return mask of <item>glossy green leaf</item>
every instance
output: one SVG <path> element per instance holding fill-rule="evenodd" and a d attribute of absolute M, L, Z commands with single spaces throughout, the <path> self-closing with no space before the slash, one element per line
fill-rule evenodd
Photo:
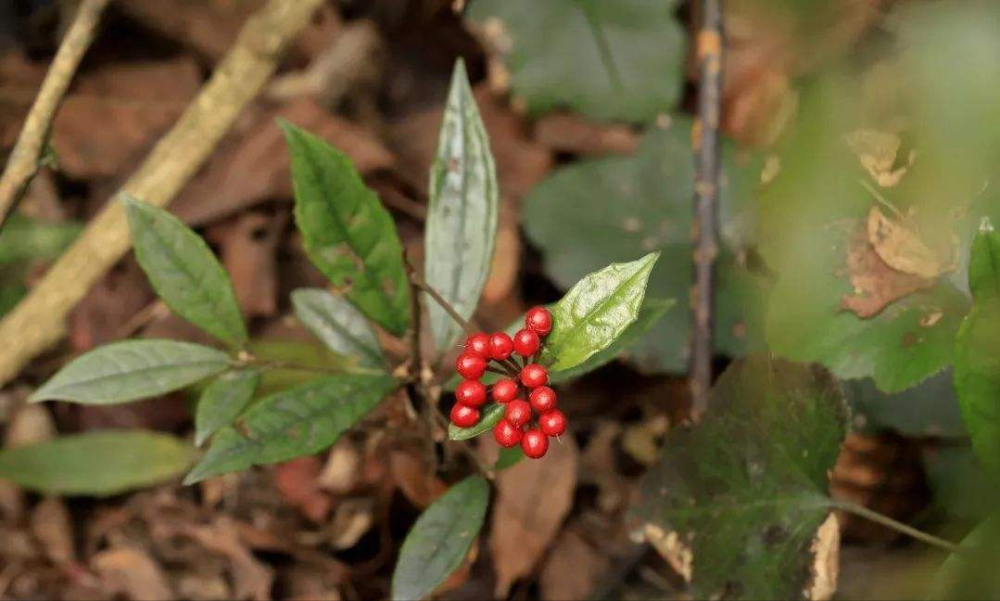
<path fill-rule="evenodd" d="M 389 375 L 346 374 L 326 376 L 295 388 L 275 393 L 261 399 L 239 417 L 236 423 L 217 432 L 207 453 L 186 478 L 185 483 L 192 484 L 215 475 L 236 471 L 256 465 L 271 464 L 318 452 L 331 446 L 342 433 L 351 427 L 399 384 Z"/>
<path fill-rule="evenodd" d="M 148 431 L 115 430 L 87 432 L 33 445 L 0 451 L 0 478 L 9 480 L 26 489 L 47 494 L 91 496 L 108 496 L 165 482 L 181 475 L 190 465 L 194 457 L 194 449 L 187 443 L 172 436 Z"/>
<path fill-rule="evenodd" d="M 290 294 L 295 314 L 301 323 L 331 350 L 342 355 L 355 358 L 359 364 L 376 368 L 383 364 L 382 352 L 376 334 L 367 320 L 351 303 L 322 289 L 297 289 Z"/>
<path fill-rule="evenodd" d="M 673 108 L 681 94 L 686 53 L 685 31 L 675 17 L 676 1 L 617 0 L 613 3 L 590 0 L 551 0 L 541 3 L 530 0 L 477 0 L 470 4 L 467 15 L 482 27 L 501 54 L 511 75 L 511 83 L 515 96 L 523 98 L 532 114 L 567 107 L 596 118 L 646 122 Z"/>
<path fill-rule="evenodd" d="M 169 340 L 131 340 L 101 346 L 71 361 L 32 395 L 30 401 L 62 400 L 84 404 L 109 405 L 155 396 L 180 389 L 227 370 L 234 364 L 228 355 L 215 349 L 192 343 Z"/>
<path fill-rule="evenodd" d="M 996 569 L 1000 560 L 1000 515 L 994 514 L 983 521 L 972 530 L 961 543 L 962 552 L 951 554 L 942 564 L 925 598 L 933 600 L 963 600 L 1000 598 L 1000 572 Z"/>
<path fill-rule="evenodd" d="M 981 230 L 974 241 L 970 264 L 969 279 L 975 302 L 973 308 L 962 324 L 955 340 L 955 359 L 954 380 L 964 421 L 972 439 L 973 447 L 986 470 L 1000 480 L 1000 294 L 1000 261 L 994 262 L 994 249 L 1000 249 L 1000 234 L 989 227 Z"/>
<path fill-rule="evenodd" d="M 523 226 L 530 241 L 542 251 L 546 273 L 561 289 L 569 289 L 581 278 L 613 261 L 626 261 L 658 249 L 662 255 L 649 279 L 648 294 L 651 298 L 688 299 L 691 286 L 691 236 L 693 177 L 690 119 L 677 116 L 668 127 L 648 129 L 635 155 L 583 160 L 557 170 L 525 198 Z M 754 192 L 759 184 L 760 160 L 738 161 L 731 147 L 724 146 L 720 228 L 723 246 L 718 263 L 716 305 L 716 348 L 734 357 L 762 348 L 762 280 L 736 259 L 754 242 Z M 687 302 L 662 318 L 628 353 L 626 360 L 640 371 L 684 373 L 688 369 L 690 340 Z"/>
<path fill-rule="evenodd" d="M 525 458 L 525 456 L 522 450 L 519 446 L 509 448 L 501 448 L 493 469 L 496 471 L 501 471 L 512 467 Z"/>
<path fill-rule="evenodd" d="M 651 253 L 640 259 L 629 263 L 616 263 L 583 278 L 557 303 L 552 307 L 553 329 L 546 338 L 543 359 L 550 363 L 552 371 L 564 371 L 575 367 L 612 345 L 638 317 L 643 301 L 650 272 L 659 257 L 659 253 Z"/>
<path fill-rule="evenodd" d="M 582 363 L 568 369 L 551 371 L 549 379 L 551 383 L 560 383 L 580 376 L 590 372 L 616 359 L 647 334 L 656 323 L 675 305 L 675 300 L 653 299 L 647 297 L 641 307 L 637 318 L 614 342 L 604 349 L 596 353 Z"/>
<path fill-rule="evenodd" d="M 255 369 L 242 369 L 224 373 L 213 381 L 203 392 L 198 402 L 195 418 L 195 445 L 200 446 L 219 429 L 233 422 L 250 403 L 260 382 L 260 373 Z"/>
<path fill-rule="evenodd" d="M 496 403 L 492 403 L 481 408 L 481 414 L 480 421 L 474 426 L 467 428 L 462 428 L 450 423 L 448 431 L 449 439 L 458 441 L 470 439 L 491 431 L 494 426 L 503 418 L 505 411 L 505 405 Z"/>
<path fill-rule="evenodd" d="M 678 541 L 691 552 L 692 596 L 696 598 L 792 599 L 801 597 L 808 584 L 812 540 L 832 509 L 827 493 L 828 473 L 834 466 L 847 430 L 848 413 L 835 380 L 823 369 L 753 354 L 730 365 L 712 390 L 709 410 L 698 425 L 690 429 L 676 429 L 669 434 L 660 460 L 643 479 L 637 517 L 665 534 L 676 534 Z"/>
<path fill-rule="evenodd" d="M 316 136 L 283 121 L 282 125 L 291 157 L 296 223 L 303 236 L 305 248 L 311 260 L 366 316 L 380 324 L 393 334 L 403 335 L 409 322 L 409 294 L 402 256 L 402 247 L 391 216 L 381 204 L 374 192 L 367 188 L 348 157 Z"/>
<path fill-rule="evenodd" d="M 461 565 L 482 527 L 489 499 L 489 485 L 482 476 L 470 476 L 452 487 L 422 513 L 405 539 L 393 574 L 391 596 L 393 600 L 418 600 L 428 596 L 454 571 Z"/>
<path fill-rule="evenodd" d="M 204 241 L 178 219 L 166 211 L 124 195 L 122 200 L 128 220 L 136 256 L 156 292 L 174 312 L 218 339 L 234 345 L 243 345 L 247 340 L 247 334 L 230 278 Z"/>
<path fill-rule="evenodd" d="M 448 301 L 463 318 L 469 319 L 474 312 L 490 271 L 498 219 L 498 186 L 495 166 L 486 132 L 470 87 L 463 62 L 459 60 L 455 67 L 439 137 L 437 153 L 431 172 L 425 244 L 425 280 Z M 448 350 L 464 331 L 438 304 L 428 297 L 426 304 L 432 333 L 438 350 Z"/>
<path fill-rule="evenodd" d="M 47 223 L 15 215 L 7 220 L 0 232 L 0 266 L 20 261 L 55 259 L 74 240 L 82 230 L 82 225 L 75 223 Z"/>

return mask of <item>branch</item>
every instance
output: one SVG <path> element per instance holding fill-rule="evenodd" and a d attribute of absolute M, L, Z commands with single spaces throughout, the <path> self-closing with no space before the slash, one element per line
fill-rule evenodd
<path fill-rule="evenodd" d="M 702 27 L 697 37 L 697 50 L 700 79 L 698 106 L 698 116 L 693 133 L 695 160 L 694 200 L 695 210 L 692 235 L 694 278 L 691 301 L 693 337 L 692 342 L 691 369 L 692 417 L 697 420 L 707 407 L 712 378 L 714 285 L 714 264 L 718 251 L 718 209 L 720 154 L 719 128 L 721 108 L 722 78 L 722 17 L 721 0 L 701 0 Z"/>
<path fill-rule="evenodd" d="M 0 179 L 0 228 L 38 171 L 40 160 L 52 122 L 82 59 L 94 38 L 102 13 L 110 0 L 83 0 L 70 27 L 62 41 L 55 57 L 30 110 L 18 139 Z"/>
<path fill-rule="evenodd" d="M 248 19 L 235 43 L 208 81 L 171 130 L 157 144 L 144 162 L 120 190 L 159 207 L 167 205 L 199 169 L 241 112 L 257 94 L 274 72 L 283 49 L 308 23 L 316 10 L 326 0 L 271 0 Z M 25 299 L 0 323 L 0 385 L 10 381 L 26 363 L 58 341 L 65 333 L 65 317 L 88 291 L 127 251 L 130 245 L 125 215 L 119 203 L 110 201 L 79 238 L 51 268 Z"/>

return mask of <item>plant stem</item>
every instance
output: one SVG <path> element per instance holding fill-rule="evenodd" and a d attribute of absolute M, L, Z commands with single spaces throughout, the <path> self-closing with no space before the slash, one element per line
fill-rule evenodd
<path fill-rule="evenodd" d="M 691 372 L 692 416 L 696 421 L 707 408 L 712 377 L 714 285 L 714 265 L 718 250 L 718 208 L 720 157 L 719 127 L 720 123 L 722 87 L 722 13 L 721 0 L 700 0 L 702 23 L 697 39 L 697 53 L 699 72 L 698 118 L 692 135 L 695 156 L 694 213 L 692 236 L 694 283 L 691 295 L 692 327 Z"/>
<path fill-rule="evenodd" d="M 832 500 L 832 507 L 839 509 L 884 526 L 927 544 L 952 553 L 963 553 L 967 551 L 958 545 L 917 529 L 853 502 L 844 500 Z"/>
<path fill-rule="evenodd" d="M 446 311 L 453 320 L 461 326 L 470 335 L 476 334 L 477 330 L 455 310 L 453 306 L 445 299 L 419 275 L 410 263 L 406 260 L 405 265 L 408 277 L 411 283 L 432 297 L 439 306 Z"/>
<path fill-rule="evenodd" d="M 602 28 L 600 23 L 594 14 L 589 4 L 590 3 L 578 1 L 578 7 L 584 15 L 590 29 L 599 53 L 600 58 L 604 66 L 610 82 L 613 88 L 616 93 L 624 93 L 624 88 L 620 72 L 614 59 L 607 36 Z"/>

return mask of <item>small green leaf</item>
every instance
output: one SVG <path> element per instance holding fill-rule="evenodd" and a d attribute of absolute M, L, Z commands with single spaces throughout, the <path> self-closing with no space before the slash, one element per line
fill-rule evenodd
<path fill-rule="evenodd" d="M 596 353 L 582 363 L 571 368 L 557 371 L 552 371 L 549 378 L 551 383 L 560 383 L 586 374 L 612 361 L 645 336 L 650 330 L 675 304 L 675 300 L 655 299 L 646 298 L 635 321 L 611 344 L 601 351 Z"/>
<path fill-rule="evenodd" d="M 0 266 L 20 261 L 54 259 L 79 235 L 83 226 L 75 223 L 47 223 L 15 215 L 4 224 L 0 234 Z"/>
<path fill-rule="evenodd" d="M 501 448 L 494 466 L 494 471 L 501 471 L 512 467 L 521 461 L 525 456 L 523 452 L 519 446 L 515 447 L 509 448 Z"/>
<path fill-rule="evenodd" d="M 390 375 L 374 375 L 346 374 L 328 376 L 260 399 L 231 426 L 223 428 L 215 434 L 210 449 L 185 480 L 185 484 L 192 484 L 216 475 L 241 470 L 252 466 L 275 463 L 318 452 L 331 446 L 342 433 L 351 427 L 398 385 Z"/>
<path fill-rule="evenodd" d="M 481 414 L 480 421 L 475 425 L 468 428 L 463 428 L 459 427 L 454 424 L 450 424 L 448 429 L 449 439 L 459 441 L 473 438 L 490 431 L 503 417 L 505 413 L 505 405 L 496 403 L 493 403 L 481 409 Z"/>
<path fill-rule="evenodd" d="M 978 234 L 973 240 L 968 273 L 969 285 L 977 303 L 997 302 L 1000 298 L 1000 234 L 996 233 L 989 219 L 983 217 Z"/>
<path fill-rule="evenodd" d="M 944 561 L 936 574 L 926 598 L 936 600 L 994 599 L 1000 598 L 1000 572 L 996 569 L 1000 559 L 1000 515 L 994 513 L 974 528 L 961 543 L 962 553 L 953 553 Z"/>
<path fill-rule="evenodd" d="M 123 194 L 122 199 L 128 220 L 137 259 L 157 293 L 171 309 L 183 318 L 222 341 L 239 346 L 247 341 L 247 333 L 229 276 L 202 239 L 178 219 L 168 212 Z"/>
<path fill-rule="evenodd" d="M 726 597 L 756 599 L 788 599 L 801 597 L 809 576 L 811 542 L 832 508 L 827 494 L 828 474 L 837 459 L 849 419 L 836 380 L 820 368 L 754 355 L 731 364 L 711 392 L 710 409 L 697 427 L 670 432 L 660 460 L 644 478 L 638 514 L 647 525 L 664 534 L 673 534 L 692 556 L 692 597 L 698 598 Z"/>
<path fill-rule="evenodd" d="M 190 445 L 172 436 L 146 431 L 114 430 L 72 435 L 33 445 L 0 451 L 0 478 L 7 479 L 26 489 L 47 494 L 96 496 L 108 496 L 170 480 L 182 474 L 192 462 L 195 452 Z"/>
<path fill-rule="evenodd" d="M 195 439 L 196 446 L 200 446 L 220 428 L 229 424 L 248 406 L 260 382 L 260 373 L 254 369 L 244 369 L 224 373 L 212 382 L 202 394 L 199 400 L 195 417 L 196 432 Z"/>
<path fill-rule="evenodd" d="M 452 487 L 421 514 L 403 543 L 393 575 L 391 596 L 393 600 L 418 600 L 428 596 L 461 564 L 482 527 L 489 499 L 489 485 L 482 476 L 471 476 Z"/>
<path fill-rule="evenodd" d="M 323 140 L 287 122 L 281 121 L 291 156 L 296 222 L 303 235 L 305 248 L 311 260 L 336 287 L 344 289 L 347 297 L 367 316 L 398 336 L 404 333 L 409 322 L 409 292 L 402 257 L 402 247 L 391 216 L 380 203 L 378 198 L 364 183 L 347 156 L 332 147 Z"/>
<path fill-rule="evenodd" d="M 455 67 L 439 137 L 437 155 L 431 170 L 429 201 L 425 243 L 425 279 L 437 291 L 467 320 L 474 312 L 490 271 L 498 219 L 498 188 L 496 171 L 486 132 L 470 87 L 463 62 L 459 59 Z M 439 351 L 448 350 L 462 333 L 462 328 L 434 301 L 428 299 L 427 305 L 431 329 Z"/>
<path fill-rule="evenodd" d="M 180 389 L 226 370 L 233 365 L 228 355 L 215 349 L 196 344 L 169 340 L 131 340 L 101 346 L 75 359 L 64 367 L 29 398 L 31 402 L 58 400 L 97 405 L 110 405 L 155 396 Z"/>
<path fill-rule="evenodd" d="M 290 294 L 295 314 L 301 323 L 332 351 L 350 357 L 356 358 L 359 364 L 376 368 L 383 364 L 381 348 L 375 333 L 363 315 L 351 303 L 322 289 L 297 289 Z"/>
<path fill-rule="evenodd" d="M 649 275 L 659 256 L 657 251 L 633 262 L 613 264 L 580 280 L 552 309 L 553 319 L 553 329 L 545 341 L 544 359 L 551 362 L 552 371 L 564 371 L 577 366 L 614 343 L 637 318 L 642 305 Z"/>

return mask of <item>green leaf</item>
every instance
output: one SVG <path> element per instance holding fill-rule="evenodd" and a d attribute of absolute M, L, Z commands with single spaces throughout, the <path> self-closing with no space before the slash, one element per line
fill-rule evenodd
<path fill-rule="evenodd" d="M 677 541 L 691 553 L 692 593 L 693 598 L 735 597 L 752 599 L 799 598 L 807 587 L 812 541 L 831 509 L 826 484 L 847 431 L 848 415 L 835 380 L 820 368 L 754 355 L 731 364 L 711 392 L 710 408 L 699 425 L 689 430 L 674 429 L 668 436 L 660 460 L 643 479 L 638 516 L 656 531 L 677 536 Z"/>
<path fill-rule="evenodd" d="M 512 467 L 524 459 L 525 455 L 519 446 L 518 447 L 506 448 L 501 448 L 493 469 L 496 471 L 501 471 Z"/>
<path fill-rule="evenodd" d="M 391 596 L 393 600 L 417 600 L 427 597 L 455 570 L 461 565 L 482 527 L 489 499 L 489 485 L 482 476 L 471 476 L 452 487 L 425 510 L 418 519 L 404 541 L 393 575 Z"/>
<path fill-rule="evenodd" d="M 8 219 L 0 233 L 0 266 L 20 261 L 55 259 L 82 232 L 82 225 L 75 223 L 47 223 L 15 215 Z"/>
<path fill-rule="evenodd" d="M 498 188 L 496 171 L 486 132 L 473 96 L 463 62 L 459 60 L 455 67 L 439 137 L 437 154 L 431 170 L 429 201 L 425 243 L 425 280 L 448 301 L 464 319 L 469 319 L 474 312 L 490 271 L 498 219 Z M 427 306 L 431 329 L 438 351 L 447 350 L 464 331 L 434 300 L 427 299 Z"/>
<path fill-rule="evenodd" d="M 99 347 L 75 359 L 64 367 L 29 398 L 31 402 L 58 400 L 97 405 L 110 405 L 159 395 L 180 389 L 226 370 L 234 364 L 228 355 L 215 349 L 196 344 L 169 340 L 132 340 L 114 343 Z"/>
<path fill-rule="evenodd" d="M 580 280 L 552 309 L 553 329 L 546 339 L 543 359 L 550 362 L 552 371 L 564 371 L 577 366 L 614 343 L 638 317 L 643 301 L 650 272 L 659 257 L 659 253 L 651 253 L 640 259 L 629 263 L 613 264 Z"/>
<path fill-rule="evenodd" d="M 260 373 L 254 369 L 242 369 L 224 373 L 212 382 L 202 394 L 199 400 L 195 417 L 196 432 L 195 439 L 196 446 L 200 446 L 213 434 L 222 427 L 231 423 L 249 405 L 260 382 Z"/>
<path fill-rule="evenodd" d="M 989 227 L 980 231 L 973 243 L 969 274 L 970 286 L 975 296 L 975 304 L 961 326 L 955 340 L 955 359 L 954 380 L 964 422 L 969 431 L 974 449 L 986 470 L 996 479 L 1000 480 L 1000 298 L 998 294 L 1000 278 L 1000 262 L 994 262 L 994 250 L 1000 247 L 1000 235 Z"/>
<path fill-rule="evenodd" d="M 615 341 L 603 350 L 596 353 L 582 363 L 568 369 L 551 371 L 549 379 L 551 383 L 560 383 L 580 376 L 590 372 L 614 360 L 649 332 L 652 327 L 675 305 L 674 299 L 652 299 L 647 297 L 641 307 L 637 318 Z"/>
<path fill-rule="evenodd" d="M 551 0 L 541 3 L 530 0 L 475 0 L 468 9 L 468 16 L 480 25 L 503 57 L 510 74 L 514 95 L 525 99 L 529 111 L 535 114 L 566 107 L 595 118 L 645 122 L 651 121 L 659 114 L 673 109 L 681 94 L 686 53 L 685 31 L 675 17 L 677 6 L 675 1 L 618 0 L 614 2 L 587 0 Z"/>
<path fill-rule="evenodd" d="M 271 464 L 318 452 L 331 446 L 342 433 L 351 427 L 399 384 L 389 375 L 375 375 L 345 374 L 324 377 L 300 386 L 264 397 L 243 413 L 233 426 L 223 428 L 215 434 L 210 449 L 185 480 L 185 484 L 192 484 L 216 475 L 240 470 L 256 465 Z"/>
<path fill-rule="evenodd" d="M 193 461 L 194 449 L 188 444 L 172 436 L 146 431 L 116 430 L 92 432 L 64 437 L 33 445 L 0 451 L 0 478 L 7 479 L 26 489 L 47 494 L 93 496 L 108 496 L 169 481 L 183 473 Z"/>
<path fill-rule="evenodd" d="M 305 248 L 311 260 L 337 288 L 343 288 L 347 297 L 368 317 L 398 336 L 404 334 L 409 322 L 409 294 L 402 256 L 402 248 L 391 216 L 380 203 L 378 198 L 364 183 L 347 156 L 332 147 L 320 138 L 281 120 L 289 150 L 295 199 L 295 219 L 304 239 Z"/>
<path fill-rule="evenodd" d="M 331 350 L 342 355 L 355 358 L 359 364 L 376 368 L 383 364 L 382 352 L 376 334 L 363 315 L 349 302 L 322 289 L 297 289 L 290 294 L 295 314 L 302 324 Z"/>
<path fill-rule="evenodd" d="M 229 276 L 201 238 L 170 213 L 123 194 L 122 200 L 128 220 L 137 259 L 157 293 L 171 309 L 183 318 L 220 340 L 239 346 L 247 341 L 247 333 Z"/>
<path fill-rule="evenodd" d="M 449 439 L 457 441 L 471 439 L 489 431 L 503 418 L 505 411 L 505 405 L 497 403 L 492 403 L 481 409 L 481 414 L 480 421 L 474 426 L 467 428 L 463 428 L 459 427 L 454 424 L 450 424 L 448 429 Z"/>
<path fill-rule="evenodd" d="M 994 514 L 983 521 L 972 530 L 961 543 L 962 553 L 952 553 L 942 564 L 931 585 L 927 598 L 937 600 L 991 599 L 1000 598 L 1000 572 L 996 569 L 1000 559 L 1000 515 Z"/>
<path fill-rule="evenodd" d="M 855 423 L 868 432 L 891 430 L 908 437 L 919 438 L 932 438 L 967 439 L 968 432 L 963 422 L 953 382 L 953 373 L 951 369 L 946 369 L 916 386 L 897 393 L 889 394 L 882 392 L 870 378 L 841 381 L 843 391 L 855 417 Z"/>
<path fill-rule="evenodd" d="M 530 241 L 543 252 L 545 273 L 565 291 L 580 279 L 613 261 L 626 261 L 658 249 L 662 255 L 648 282 L 649 297 L 688 299 L 691 284 L 691 233 L 693 186 L 691 120 L 675 115 L 669 127 L 648 129 L 636 155 L 583 160 L 557 170 L 525 198 L 523 226 Z M 724 147 L 721 198 L 721 234 L 723 245 L 717 265 L 716 324 L 716 348 L 734 357 L 762 348 L 762 281 L 737 259 L 754 240 L 754 192 L 759 184 L 760 160 L 738 162 L 731 147 Z M 686 303 L 655 324 L 626 357 L 629 363 L 643 372 L 686 372 L 689 361 L 689 312 Z"/>

